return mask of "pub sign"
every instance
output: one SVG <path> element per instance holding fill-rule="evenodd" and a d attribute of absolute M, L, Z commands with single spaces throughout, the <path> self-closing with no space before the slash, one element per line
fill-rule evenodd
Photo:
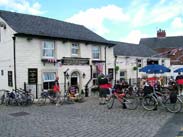
<path fill-rule="evenodd" d="M 38 69 L 36 68 L 28 68 L 28 84 L 37 84 L 38 80 L 37 81 L 38 77 Z"/>

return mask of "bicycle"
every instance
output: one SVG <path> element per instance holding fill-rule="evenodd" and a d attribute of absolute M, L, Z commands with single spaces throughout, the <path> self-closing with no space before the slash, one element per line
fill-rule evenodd
<path fill-rule="evenodd" d="M 3 93 L 0 98 L 0 105 L 5 104 L 5 101 L 7 97 L 10 92 L 9 90 L 1 89 L 0 92 L 4 92 Z"/>
<path fill-rule="evenodd" d="M 179 96 L 177 96 L 177 98 L 173 103 L 170 97 L 170 92 L 164 93 L 165 94 L 156 91 L 154 90 L 153 89 L 153 93 L 148 94 L 143 97 L 142 100 L 142 105 L 144 109 L 149 110 L 149 111 L 154 110 L 160 105 L 166 109 L 168 111 L 174 113 L 180 112 L 181 111 L 183 102 Z"/>
<path fill-rule="evenodd" d="M 59 94 L 57 96 L 56 93 L 55 93 L 51 90 L 43 90 L 40 97 L 38 99 L 38 104 L 41 105 L 45 105 L 49 100 L 50 103 L 57 104 L 61 104 L 62 106 L 63 102 L 63 99 L 61 95 L 61 92 L 57 93 Z"/>
<path fill-rule="evenodd" d="M 125 93 L 120 91 L 116 89 L 113 89 L 112 94 L 113 95 L 110 95 L 107 101 L 107 108 L 110 109 L 113 107 L 114 101 L 116 99 L 118 100 L 121 105 L 123 105 L 124 108 L 124 106 L 128 109 L 133 110 L 137 108 L 138 107 L 137 98 L 133 97 L 134 96 L 127 97 Z"/>

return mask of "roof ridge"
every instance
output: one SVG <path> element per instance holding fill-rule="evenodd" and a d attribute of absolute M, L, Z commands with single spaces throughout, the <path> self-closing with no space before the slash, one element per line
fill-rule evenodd
<path fill-rule="evenodd" d="M 15 12 L 4 10 L 0 10 L 0 14 L 2 12 L 12 13 L 11 14 L 13 13 L 14 14 L 24 15 L 27 16 L 38 17 L 44 19 L 52 20 L 64 23 L 73 25 L 82 26 L 84 26 L 79 24 L 78 24 L 65 21 L 53 18 L 43 16 L 30 14 L 23 13 Z"/>

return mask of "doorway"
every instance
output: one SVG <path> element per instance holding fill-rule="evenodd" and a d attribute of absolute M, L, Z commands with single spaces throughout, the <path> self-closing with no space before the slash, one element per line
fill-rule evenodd
<path fill-rule="evenodd" d="M 71 86 L 77 86 L 75 85 L 79 86 L 80 82 L 79 79 L 80 73 L 76 71 L 75 73 L 74 71 L 71 75 L 71 79 L 70 83 L 71 81 Z"/>

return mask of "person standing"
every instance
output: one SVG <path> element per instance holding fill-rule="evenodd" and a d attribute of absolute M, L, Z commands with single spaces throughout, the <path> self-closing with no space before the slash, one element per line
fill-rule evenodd
<path fill-rule="evenodd" d="M 55 96 L 56 102 L 56 106 L 58 106 L 60 102 L 59 103 L 60 92 L 59 79 L 59 77 L 57 75 L 54 83 L 54 85 L 53 90 L 55 94 L 56 98 Z"/>
<path fill-rule="evenodd" d="M 178 93 L 179 95 L 183 95 L 183 74 L 182 76 L 180 72 L 179 72 L 176 78 L 176 81 L 178 89 Z"/>
<path fill-rule="evenodd" d="M 99 93 L 99 103 L 100 105 L 104 105 L 106 102 L 107 93 L 108 95 L 109 93 L 109 88 L 111 88 L 109 82 L 108 84 L 108 80 L 102 73 L 101 77 L 100 75 L 98 79 Z"/>

